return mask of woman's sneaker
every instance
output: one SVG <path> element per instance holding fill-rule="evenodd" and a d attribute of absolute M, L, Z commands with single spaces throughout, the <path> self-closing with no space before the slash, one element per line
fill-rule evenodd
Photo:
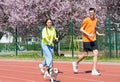
<path fill-rule="evenodd" d="M 78 66 L 76 62 L 73 62 L 72 64 L 74 73 L 78 73 Z"/>
<path fill-rule="evenodd" d="M 46 79 L 46 77 L 50 77 L 50 75 L 48 71 L 47 70 L 44 74 L 44 79 Z"/>
<path fill-rule="evenodd" d="M 52 68 L 48 68 L 45 72 L 44 75 L 44 79 L 46 79 L 46 77 L 50 77 L 51 76 L 50 73 L 50 69 Z"/>
<path fill-rule="evenodd" d="M 45 73 L 44 68 L 42 64 L 39 64 L 39 67 L 42 74 L 44 74 Z"/>
<path fill-rule="evenodd" d="M 92 73 L 90 74 L 98 76 L 102 74 L 100 73 L 96 70 L 92 70 Z"/>

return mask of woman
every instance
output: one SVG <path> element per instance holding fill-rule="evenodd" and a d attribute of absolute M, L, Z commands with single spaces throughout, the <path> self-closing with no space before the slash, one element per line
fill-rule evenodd
<path fill-rule="evenodd" d="M 45 23 L 46 24 L 42 31 L 42 45 L 41 43 L 43 51 L 43 56 L 44 54 L 45 59 L 42 64 L 39 64 L 39 66 L 42 74 L 43 73 L 44 74 L 45 73 L 44 68 L 45 67 L 46 67 L 48 72 L 49 72 L 49 69 L 53 67 L 53 61 L 52 63 L 53 59 L 52 57 L 54 53 L 53 48 L 54 44 L 53 43 L 54 40 L 58 41 L 58 38 L 56 37 L 56 33 L 55 29 L 52 25 L 52 20 L 51 19 L 47 19 Z"/>

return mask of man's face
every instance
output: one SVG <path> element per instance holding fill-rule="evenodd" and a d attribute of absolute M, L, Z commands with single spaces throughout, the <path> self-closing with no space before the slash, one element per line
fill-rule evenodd
<path fill-rule="evenodd" d="M 91 19 L 94 19 L 95 18 L 95 14 L 94 10 L 90 10 L 92 11 L 89 11 L 89 15 Z"/>

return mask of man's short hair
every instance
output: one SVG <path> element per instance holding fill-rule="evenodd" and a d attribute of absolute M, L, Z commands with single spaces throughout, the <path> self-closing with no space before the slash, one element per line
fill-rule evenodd
<path fill-rule="evenodd" d="M 94 11 L 95 13 L 95 8 L 89 8 L 89 11 Z"/>

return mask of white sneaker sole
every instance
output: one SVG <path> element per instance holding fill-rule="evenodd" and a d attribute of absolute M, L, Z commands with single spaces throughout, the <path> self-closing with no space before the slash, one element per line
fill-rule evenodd
<path fill-rule="evenodd" d="M 102 74 L 96 71 L 94 72 L 92 72 L 91 75 L 98 76 Z"/>
<path fill-rule="evenodd" d="M 98 76 L 102 75 L 100 74 L 102 73 L 94 74 L 93 73 L 90 75 Z"/>

